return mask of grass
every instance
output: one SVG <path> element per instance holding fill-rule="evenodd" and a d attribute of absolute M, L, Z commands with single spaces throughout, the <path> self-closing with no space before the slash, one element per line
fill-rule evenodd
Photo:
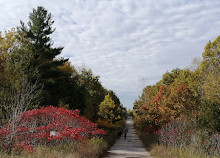
<path fill-rule="evenodd" d="M 0 157 L 3 158 L 40 158 L 44 157 L 49 158 L 88 158 L 96 158 L 101 156 L 107 149 L 107 143 L 102 139 L 97 139 L 93 138 L 93 139 L 77 144 L 62 145 L 54 146 L 39 146 L 35 148 L 35 152 L 31 153 L 29 153 L 24 151 L 19 155 L 14 154 L 16 153 L 12 153 L 12 155 L 7 155 L 6 153 L 2 152 L 0 152 Z"/>
<path fill-rule="evenodd" d="M 199 150 L 192 148 L 179 148 L 169 147 L 161 145 L 154 145 L 150 152 L 153 157 L 156 158 L 220 158 L 219 156 L 210 156 L 208 155 L 204 152 L 200 152 Z"/>
<path fill-rule="evenodd" d="M 156 135 L 147 133 L 142 133 L 138 132 L 138 134 L 140 138 L 144 144 L 146 148 L 154 158 L 220 158 L 220 156 L 210 156 L 206 154 L 208 153 L 202 152 L 202 151 L 192 147 L 184 148 L 178 148 L 180 147 L 173 148 L 175 147 L 170 147 L 158 144 Z"/>
<path fill-rule="evenodd" d="M 107 142 L 102 139 L 91 139 L 91 140 L 84 144 L 83 144 L 76 146 L 76 149 L 80 156 L 84 158 L 96 158 L 100 157 L 105 153 L 108 148 L 108 146 Z"/>
<path fill-rule="evenodd" d="M 0 157 L 3 158 L 13 158 L 11 157 L 16 158 L 40 158 L 44 157 L 51 158 L 57 158 L 61 157 L 66 158 L 80 158 L 80 154 L 79 156 L 78 153 L 74 152 L 68 153 L 63 152 L 65 151 L 56 150 L 56 148 L 54 147 L 38 146 L 40 147 L 37 147 L 36 151 L 33 153 L 22 152 L 20 155 L 16 155 L 15 153 L 12 153 L 12 155 L 8 155 L 2 152 L 1 154 L 0 152 Z"/>

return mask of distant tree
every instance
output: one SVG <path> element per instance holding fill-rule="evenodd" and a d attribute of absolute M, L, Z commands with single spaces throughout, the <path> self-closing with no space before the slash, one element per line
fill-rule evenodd
<path fill-rule="evenodd" d="M 133 110 L 128 109 L 127 111 L 127 115 L 130 117 L 134 116 L 133 115 Z"/>

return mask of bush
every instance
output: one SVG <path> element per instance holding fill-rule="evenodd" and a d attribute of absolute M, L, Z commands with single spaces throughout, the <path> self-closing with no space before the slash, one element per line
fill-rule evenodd
<path fill-rule="evenodd" d="M 189 118 L 184 118 L 180 119 L 174 120 L 167 124 L 163 126 L 160 130 L 156 132 L 158 136 L 158 139 L 160 143 L 161 144 L 172 147 L 189 148 L 189 149 L 192 153 L 196 151 L 197 152 L 205 152 L 210 155 L 220 155 L 220 135 L 219 133 L 215 133 L 210 129 L 204 129 L 202 130 L 195 128 L 196 123 L 195 120 L 189 120 Z"/>
<path fill-rule="evenodd" d="M 6 125 L 0 129 L 0 146 L 8 150 L 13 148 L 19 153 L 25 149 L 32 151 L 34 145 L 45 144 L 49 145 L 62 144 L 83 141 L 93 137 L 99 137 L 100 135 L 107 134 L 106 132 L 102 130 L 97 128 L 97 124 L 92 123 L 87 119 L 79 115 L 80 110 L 74 110 L 74 111 L 63 108 L 59 108 L 50 106 L 46 107 L 43 107 L 39 109 L 30 110 L 25 112 L 20 116 L 20 120 L 17 126 L 16 132 L 11 130 L 13 125 L 12 123 Z M 9 141 L 9 139 L 13 139 L 13 141 Z M 13 138 L 9 136 L 14 135 Z"/>
<path fill-rule="evenodd" d="M 161 144 L 175 147 L 180 146 L 184 146 L 188 145 L 191 138 L 191 133 L 186 124 L 184 119 L 177 119 L 179 120 L 174 120 L 167 124 L 161 127 L 161 129 L 156 132 L 158 135 L 158 139 Z"/>

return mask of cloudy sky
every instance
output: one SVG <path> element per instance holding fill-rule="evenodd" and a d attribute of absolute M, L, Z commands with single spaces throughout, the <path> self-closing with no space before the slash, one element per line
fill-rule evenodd
<path fill-rule="evenodd" d="M 0 0 L 1 11 L 0 12 L 0 31 L 4 31 L 19 25 L 20 20 L 27 22 L 29 13 L 38 6 L 44 6 L 52 15 L 56 32 L 53 34 L 54 46 L 65 46 L 61 56 L 68 57 L 73 65 L 78 66 L 84 65 L 88 68 L 91 68 L 94 74 L 100 76 L 100 80 L 105 87 L 116 92 L 124 106 L 131 109 L 136 98 L 137 99 L 145 85 L 150 85 L 155 83 L 161 79 L 162 74 L 175 68 L 184 68 L 189 65 L 194 57 L 201 56 L 205 45 L 210 40 L 214 40 L 220 33 L 220 0 L 61 0 Z"/>

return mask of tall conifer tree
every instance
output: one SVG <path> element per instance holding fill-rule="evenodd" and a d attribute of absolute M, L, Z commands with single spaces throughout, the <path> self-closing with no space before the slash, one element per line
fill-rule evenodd
<path fill-rule="evenodd" d="M 60 68 L 64 63 L 68 61 L 68 59 L 57 59 L 56 56 L 60 54 L 63 48 L 63 47 L 54 48 L 52 40 L 50 36 L 55 30 L 52 26 L 54 22 L 51 18 L 51 14 L 47 12 L 45 8 L 40 5 L 37 9 L 33 9 L 33 12 L 29 16 L 29 21 L 25 27 L 25 23 L 21 21 L 21 26 L 17 28 L 19 32 L 25 39 L 23 42 L 23 47 L 25 47 L 28 52 L 32 54 L 32 59 L 29 64 L 30 69 L 32 70 L 29 76 L 32 80 L 38 80 L 43 86 L 43 90 L 42 97 L 43 95 L 42 104 L 47 105 L 51 104 L 56 105 L 59 103 L 59 99 L 62 92 L 61 90 L 62 88 L 61 83 L 62 83 L 61 79 L 68 77 Z"/>

